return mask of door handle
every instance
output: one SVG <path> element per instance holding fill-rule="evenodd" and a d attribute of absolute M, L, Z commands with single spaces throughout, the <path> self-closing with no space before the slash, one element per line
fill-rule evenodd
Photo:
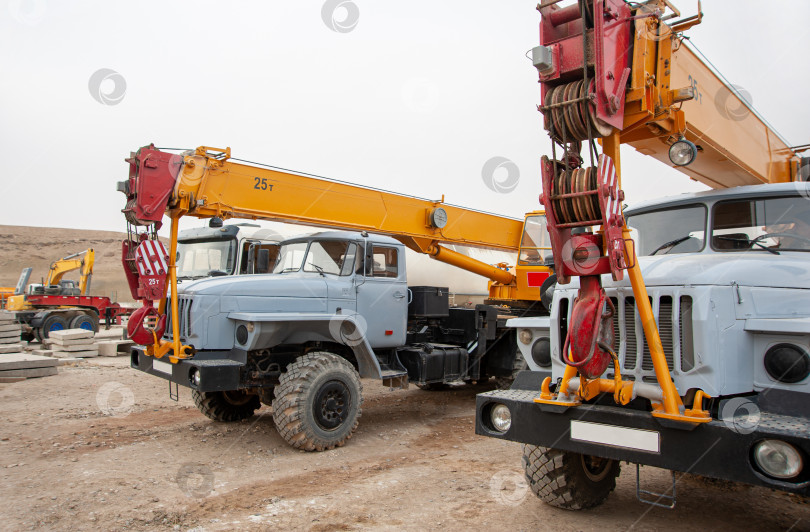
<path fill-rule="evenodd" d="M 393 297 L 399 299 L 401 299 L 405 297 L 405 296 L 406 295 L 401 292 L 397 291 L 393 293 Z"/>

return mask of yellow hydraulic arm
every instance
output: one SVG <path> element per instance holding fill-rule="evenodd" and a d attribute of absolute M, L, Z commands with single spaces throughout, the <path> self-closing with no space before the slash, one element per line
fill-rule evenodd
<path fill-rule="evenodd" d="M 48 276 L 46 280 L 46 285 L 58 285 L 65 274 L 76 270 L 80 270 L 80 275 L 79 286 L 81 295 L 87 295 L 90 285 L 93 271 L 94 259 L 94 249 L 90 248 L 86 250 L 70 255 L 51 263 Z"/>

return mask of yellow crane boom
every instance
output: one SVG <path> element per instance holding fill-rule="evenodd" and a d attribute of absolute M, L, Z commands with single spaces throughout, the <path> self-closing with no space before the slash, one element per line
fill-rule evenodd
<path fill-rule="evenodd" d="M 337 229 L 376 232 L 396 238 L 409 248 L 438 260 L 489 278 L 490 303 L 506 303 L 521 309 L 531 308 L 541 301 L 541 286 L 551 274 L 543 259 L 548 249 L 544 212 L 530 212 L 521 220 L 450 205 L 438 200 L 429 200 L 295 173 L 275 168 L 241 163 L 231 159 L 230 148 L 220 149 L 203 146 L 180 155 L 163 152 L 150 145 L 139 150 L 126 160 L 130 163 L 130 179 L 119 184 L 119 189 L 127 195 L 127 206 L 123 211 L 129 224 L 129 239 L 123 243 L 123 261 L 133 297 L 144 301 L 145 307 L 134 317 L 141 321 L 151 314 L 160 320 L 166 317 L 166 281 L 170 290 L 172 315 L 177 315 L 177 281 L 176 268 L 178 221 L 182 216 L 259 219 Z M 512 274 L 506 264 L 491 265 L 443 246 L 448 244 L 519 252 L 518 264 Z M 170 249 L 165 254 L 156 236 L 165 213 L 171 218 Z M 175 329 L 173 342 L 162 342 L 155 338 L 162 355 L 172 349 L 175 359 L 187 356 Z M 136 226 L 147 226 L 146 232 L 138 232 Z M 153 310 L 153 301 L 160 302 L 157 312 Z"/>
<path fill-rule="evenodd" d="M 173 215 L 189 215 L 202 218 L 250 218 L 336 229 L 376 232 L 394 237 L 413 250 L 484 276 L 507 286 L 515 280 L 514 275 L 502 269 L 491 266 L 439 245 L 450 244 L 515 252 L 519 249 L 523 228 L 523 220 L 462 208 L 444 203 L 351 184 L 230 161 L 230 149 L 199 147 L 193 154 L 185 156 L 175 186 L 176 204 L 172 207 Z"/>

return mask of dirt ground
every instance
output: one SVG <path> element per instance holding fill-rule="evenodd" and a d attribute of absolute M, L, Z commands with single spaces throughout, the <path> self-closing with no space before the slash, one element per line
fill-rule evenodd
<path fill-rule="evenodd" d="M 187 389 L 181 389 L 178 403 L 169 400 L 167 382 L 130 370 L 127 358 L 91 359 L 60 368 L 58 376 L 0 385 L 0 523 L 3 530 L 290 530 L 402 530 L 688 530 L 810 530 L 810 503 L 785 494 L 758 488 L 717 483 L 690 477 L 679 479 L 677 509 L 666 510 L 639 503 L 635 497 L 635 468 L 625 465 L 616 490 L 601 508 L 573 513 L 548 507 L 533 497 L 522 480 L 519 445 L 474 435 L 474 396 L 486 387 L 461 388 L 444 392 L 390 391 L 374 382 L 367 382 L 360 429 L 345 447 L 322 453 L 296 451 L 286 445 L 275 430 L 268 406 L 247 422 L 228 424 L 209 421 L 196 410 Z M 666 490 L 671 478 L 662 470 L 642 468 L 643 487 L 656 491 Z"/>

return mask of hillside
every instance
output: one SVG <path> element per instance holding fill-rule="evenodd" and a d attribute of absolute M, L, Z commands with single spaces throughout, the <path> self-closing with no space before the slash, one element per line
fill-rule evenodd
<path fill-rule="evenodd" d="M 120 302 L 131 302 L 132 300 L 120 261 L 121 243 L 126 234 L 117 232 L 0 225 L 0 286 L 15 286 L 23 268 L 30 266 L 34 268 L 29 282 L 41 282 L 47 275 L 51 262 L 71 254 L 90 248 L 95 250 L 94 274 L 91 283 L 91 291 L 93 295 L 109 296 Z M 64 277 L 67 279 L 78 279 L 78 273 L 71 272 Z"/>

